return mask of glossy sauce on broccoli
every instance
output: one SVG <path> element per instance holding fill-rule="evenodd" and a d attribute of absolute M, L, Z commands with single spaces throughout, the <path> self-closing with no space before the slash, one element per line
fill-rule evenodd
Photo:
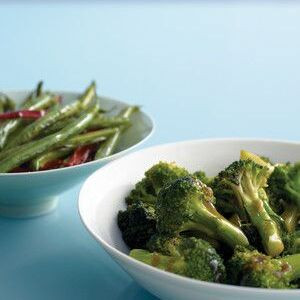
<path fill-rule="evenodd" d="M 244 150 L 241 150 L 240 160 L 235 161 L 214 177 L 209 177 L 201 170 L 191 173 L 172 162 L 160 162 L 150 168 L 130 192 L 126 199 L 127 209 L 118 213 L 118 224 L 125 242 L 131 250 L 130 256 L 146 264 L 180 275 L 205 281 L 227 283 L 244 286 L 267 288 L 300 288 L 300 163 L 273 164 L 269 159 Z"/>

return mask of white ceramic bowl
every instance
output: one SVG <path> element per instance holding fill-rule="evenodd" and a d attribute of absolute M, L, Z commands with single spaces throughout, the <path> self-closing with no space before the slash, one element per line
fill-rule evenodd
<path fill-rule="evenodd" d="M 27 217 L 36 216 L 50 212 L 56 207 L 59 194 L 69 189 L 84 179 L 94 171 L 98 169 L 105 164 L 123 155 L 146 140 L 151 134 L 153 130 L 153 122 L 151 118 L 141 110 L 132 116 L 132 126 L 124 132 L 118 146 L 117 153 L 106 158 L 93 161 L 80 165 L 76 166 L 46 171 L 19 173 L 5 173 L 0 174 L 0 215 L 11 217 Z M 107 109 L 112 115 L 128 105 L 126 103 L 100 96 L 102 108 Z M 79 95 L 78 93 L 66 92 L 56 92 L 63 97 L 63 103 L 69 103 L 75 100 Z M 18 92 L 7 92 L 6 94 L 19 103 L 25 98 L 28 92 L 24 91 Z"/>
<path fill-rule="evenodd" d="M 232 139 L 217 139 L 215 140 L 199 140 L 182 142 L 158 146 L 146 149 L 130 154 L 111 163 L 99 170 L 89 177 L 82 187 L 79 198 L 79 211 L 83 222 L 89 231 L 113 259 L 139 283 L 152 293 L 162 299 L 177 300 L 273 300 L 281 300 L 285 299 L 300 300 L 300 290 L 282 290 L 250 288 L 204 282 L 179 276 L 171 273 L 165 272 L 137 261 L 128 256 L 128 249 L 124 243 L 117 225 L 116 218 L 118 211 L 125 208 L 124 199 L 135 183 L 143 177 L 144 171 L 160 160 L 175 162 L 193 172 L 199 169 L 205 170 L 210 175 L 214 175 L 234 160 L 238 159 L 240 149 L 245 149 L 269 157 L 274 161 L 300 161 L 300 143 L 262 140 Z"/>

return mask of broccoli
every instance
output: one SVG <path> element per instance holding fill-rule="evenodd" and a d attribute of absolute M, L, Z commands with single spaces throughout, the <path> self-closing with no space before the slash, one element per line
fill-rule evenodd
<path fill-rule="evenodd" d="M 142 180 L 137 183 L 135 187 L 125 199 L 126 203 L 130 205 L 137 200 L 152 204 L 156 202 L 157 195 L 162 187 L 167 184 L 173 180 L 189 174 L 187 170 L 183 168 L 178 166 L 174 163 L 163 162 L 159 162 L 159 163 L 153 166 L 145 172 L 145 176 Z"/>
<path fill-rule="evenodd" d="M 300 253 L 300 229 L 292 233 L 284 235 L 283 239 L 285 247 L 285 249 L 283 253 L 283 255 L 287 255 Z"/>
<path fill-rule="evenodd" d="M 300 278 L 300 254 L 297 254 L 275 259 L 261 253 L 256 250 L 249 250 L 242 247 L 237 247 L 233 256 L 228 262 L 227 267 L 228 276 L 230 283 L 245 286 L 268 288 L 275 288 L 279 289 L 288 288 L 297 288 L 292 282 Z"/>
<path fill-rule="evenodd" d="M 249 244 L 254 247 L 259 251 L 264 251 L 264 247 L 263 246 L 261 237 L 256 227 L 251 223 L 242 223 L 241 225 L 241 229 L 249 240 Z"/>
<path fill-rule="evenodd" d="M 146 249 L 150 251 L 151 252 L 158 252 L 164 255 L 174 256 L 175 255 L 179 255 L 178 248 L 179 245 L 182 241 L 182 237 L 178 236 L 173 237 L 175 236 L 162 235 L 158 233 L 156 233 L 151 237 L 146 246 Z"/>
<path fill-rule="evenodd" d="M 213 180 L 213 177 L 209 178 L 211 177 L 207 177 L 206 173 L 203 171 L 197 171 L 193 173 L 193 177 L 194 176 L 198 179 L 204 183 L 209 186 Z"/>
<path fill-rule="evenodd" d="M 273 164 L 269 158 L 264 156 L 260 156 L 249 151 L 245 150 L 241 150 L 240 153 L 240 160 L 250 160 L 259 165 L 264 167 L 265 166 L 270 167 L 268 168 L 272 169 L 274 168 Z"/>
<path fill-rule="evenodd" d="M 269 204 L 268 198 L 264 189 L 267 185 L 267 181 L 273 170 L 266 162 L 264 166 L 258 164 L 252 160 L 240 160 L 234 162 L 223 171 L 220 172 L 214 181 L 213 188 L 217 201 L 217 207 L 226 208 L 227 212 L 237 213 L 243 222 L 251 222 L 258 231 L 261 237 L 264 248 L 267 254 L 271 256 L 277 256 L 283 251 L 284 247 L 281 237 L 281 219 L 271 208 Z"/>
<path fill-rule="evenodd" d="M 182 239 L 189 238 L 195 238 L 207 241 L 210 245 L 216 249 L 220 249 L 220 243 L 214 239 L 210 238 L 198 231 L 187 231 L 178 236 L 174 236 L 162 235 L 158 233 L 155 234 L 151 237 L 146 246 L 146 249 L 150 251 L 151 252 L 158 252 L 164 255 L 179 255 L 178 252 L 178 247 L 182 240 Z"/>
<path fill-rule="evenodd" d="M 225 268 L 223 261 L 212 246 L 207 242 L 203 240 L 194 238 L 183 238 L 178 246 L 178 251 L 179 255 L 171 255 L 167 256 L 156 252 L 151 253 L 149 251 L 137 249 L 131 251 L 130 256 L 149 265 L 180 275 L 210 282 L 224 282 L 226 277 Z"/>
<path fill-rule="evenodd" d="M 152 204 L 156 203 L 156 198 L 155 192 L 151 183 L 147 178 L 144 178 L 136 184 L 134 189 L 132 189 L 130 193 L 125 199 L 126 203 L 130 205 L 137 201 L 137 202 L 141 201 L 145 203 Z"/>
<path fill-rule="evenodd" d="M 213 238 L 206 235 L 205 233 L 198 230 L 189 230 L 181 233 L 180 235 L 184 237 L 193 237 L 201 239 L 206 241 L 210 243 L 215 249 L 219 249 L 221 245 L 219 241 Z"/>
<path fill-rule="evenodd" d="M 229 219 L 230 222 L 240 228 L 246 236 L 248 240 L 250 245 L 256 248 L 257 250 L 262 251 L 263 251 L 263 248 L 261 238 L 256 228 L 257 227 L 254 227 L 252 223 L 248 222 L 244 222 L 239 218 L 238 214 L 233 214 Z"/>
<path fill-rule="evenodd" d="M 274 171 L 268 183 L 270 188 L 271 192 L 275 194 L 277 198 L 280 198 L 284 200 L 290 201 L 295 204 L 300 209 L 300 163 L 291 164 L 287 163 L 288 164 L 283 164 L 276 166 Z"/>
<path fill-rule="evenodd" d="M 300 211 L 295 205 L 286 203 L 284 211 L 281 216 L 283 219 L 285 223 L 285 227 L 288 233 L 291 233 L 295 231 L 300 219 Z"/>
<path fill-rule="evenodd" d="M 168 185 L 161 189 L 156 202 L 157 224 L 158 233 L 177 237 L 180 233 L 191 230 L 198 231 L 214 239 L 224 242 L 233 248 L 237 245 L 248 245 L 248 241 L 246 237 L 240 229 L 233 225 L 220 214 L 213 205 L 214 199 L 213 193 L 211 189 L 199 180 L 191 176 L 186 176 L 173 181 Z"/>
<path fill-rule="evenodd" d="M 271 200 L 273 198 L 272 205 L 276 207 L 278 211 L 282 212 L 282 216 L 285 222 L 288 232 L 293 232 L 299 221 L 300 217 L 300 163 L 292 164 L 289 163 L 277 165 L 268 182 L 268 191 Z"/>
<path fill-rule="evenodd" d="M 139 201 L 135 201 L 132 205 L 128 206 L 127 210 L 123 211 L 119 211 L 117 219 L 119 227 L 121 231 L 123 239 L 129 248 L 145 248 L 147 243 L 151 236 L 156 233 L 156 216 L 154 207 L 146 203 Z"/>

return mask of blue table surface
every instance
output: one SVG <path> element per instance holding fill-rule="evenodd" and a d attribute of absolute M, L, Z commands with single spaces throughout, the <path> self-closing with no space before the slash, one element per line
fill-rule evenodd
<path fill-rule="evenodd" d="M 81 91 L 91 79 L 97 79 L 100 93 L 143 105 L 144 109 L 154 116 L 157 128 L 155 134 L 143 147 L 166 142 L 197 138 L 239 136 L 299 140 L 300 134 L 298 125 L 300 104 L 299 72 L 300 30 L 300 7 L 296 2 L 276 1 L 238 1 L 146 2 L 73 2 L 49 3 L 30 2 L 0 5 L 0 89 L 29 89 L 40 79 L 44 79 L 49 89 Z M 28 220 L 0 219 L 0 299 L 74 299 L 150 299 L 156 299 L 136 284 L 100 247 L 81 225 L 77 209 L 77 198 L 80 186 L 76 186 L 63 194 L 57 211 L 47 216 Z"/>

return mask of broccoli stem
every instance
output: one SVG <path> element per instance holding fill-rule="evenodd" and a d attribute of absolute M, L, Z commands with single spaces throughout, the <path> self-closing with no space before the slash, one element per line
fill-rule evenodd
<path fill-rule="evenodd" d="M 291 268 L 291 274 L 290 272 L 291 280 L 291 281 L 295 280 L 299 278 L 300 278 L 300 254 L 293 254 L 295 255 L 290 255 L 285 257 L 280 260 L 289 264 Z"/>
<path fill-rule="evenodd" d="M 195 212 L 194 219 L 195 223 L 187 223 L 186 226 L 190 228 L 183 228 L 183 230 L 190 230 L 192 229 L 201 231 L 205 233 L 210 237 L 224 242 L 233 248 L 238 245 L 246 246 L 250 244 L 249 243 L 246 237 L 240 229 L 231 223 L 220 214 L 218 212 L 215 208 L 213 204 L 207 201 L 200 202 L 196 198 L 194 202 L 195 208 Z M 203 205 L 206 207 L 203 209 Z"/>
<path fill-rule="evenodd" d="M 239 198 L 243 199 L 244 206 L 253 224 L 257 229 L 262 239 L 263 246 L 267 254 L 273 257 L 279 255 L 283 251 L 284 247 L 277 224 L 269 215 L 265 208 L 264 201 L 259 197 L 257 189 L 253 185 L 251 179 L 245 173 L 244 177 L 246 181 L 246 184 L 239 186 L 232 184 L 232 187 L 236 194 Z M 243 187 L 248 190 L 243 191 Z"/>
<path fill-rule="evenodd" d="M 155 252 L 151 253 L 148 251 L 140 249 L 135 249 L 130 251 L 130 256 L 138 260 L 154 267 L 156 267 L 160 269 L 178 274 L 179 272 L 180 274 L 182 269 L 183 270 L 185 266 L 185 262 L 183 258 L 179 256 L 178 257 L 170 256 L 166 256 Z"/>

